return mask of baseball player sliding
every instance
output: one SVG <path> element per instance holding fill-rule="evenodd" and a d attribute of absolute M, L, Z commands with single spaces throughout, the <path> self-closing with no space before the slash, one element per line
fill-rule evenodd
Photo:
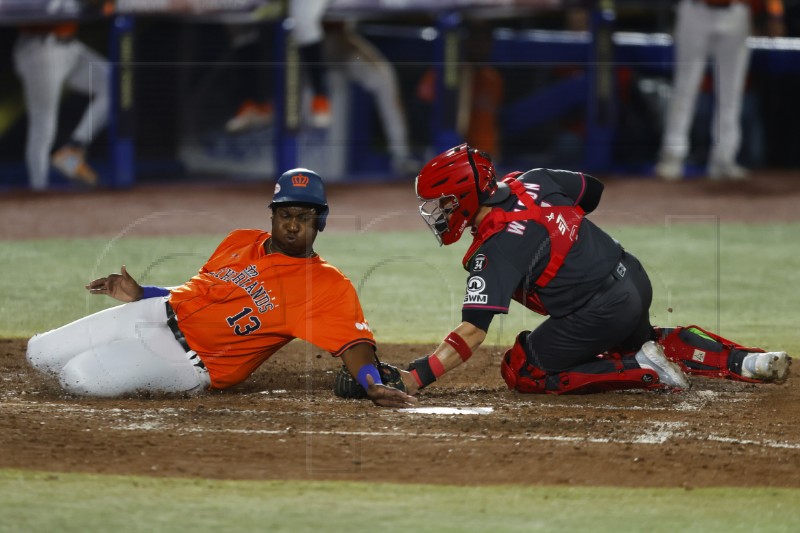
<path fill-rule="evenodd" d="M 498 181 L 489 155 L 463 144 L 440 154 L 425 165 L 416 179 L 416 191 L 421 203 L 420 212 L 441 245 L 457 242 L 469 227 L 475 237 L 462 262 L 469 274 L 462 309 L 462 321 L 433 352 L 412 362 L 410 369 L 416 383 L 407 389 L 412 393 L 429 385 L 467 359 L 484 340 L 495 314 L 507 314 L 512 298 L 531 310 L 549 317 L 533 331 L 523 331 L 502 359 L 501 373 L 510 388 L 525 393 L 582 393 L 626 389 L 685 389 L 690 386 L 684 372 L 754 382 L 782 381 L 788 376 L 790 359 L 785 352 L 765 352 L 757 348 L 746 348 L 696 327 L 656 329 L 650 324 L 651 283 L 640 261 L 585 216 L 599 206 L 604 184 L 589 175 L 561 170 L 538 169 L 512 173 Z"/>
<path fill-rule="evenodd" d="M 324 230 L 329 209 L 322 180 L 314 171 L 296 168 L 283 174 L 277 181 L 271 205 L 272 233 L 255 229 L 237 230 L 224 239 L 195 277 L 173 289 L 140 286 L 123 267 L 121 273 L 94 280 L 86 286 L 90 293 L 110 296 L 126 304 L 93 314 L 57 329 L 33 337 L 28 344 L 27 359 L 37 369 L 57 375 L 63 388 L 74 394 L 111 397 L 144 391 L 193 393 L 209 389 L 223 389 L 242 382 L 265 361 L 294 338 L 304 339 L 338 357 L 376 405 L 395 407 L 412 406 L 416 400 L 397 389 L 383 385 L 375 353 L 376 344 L 352 283 L 342 272 L 322 259 L 312 248 L 318 232 Z"/>

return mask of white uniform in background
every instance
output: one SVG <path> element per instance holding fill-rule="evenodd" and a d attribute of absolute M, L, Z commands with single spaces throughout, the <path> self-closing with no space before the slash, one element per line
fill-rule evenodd
<path fill-rule="evenodd" d="M 31 188 L 38 190 L 47 189 L 51 153 L 57 130 L 57 123 L 62 90 L 64 86 L 92 97 L 92 101 L 70 138 L 85 146 L 91 143 L 96 134 L 106 126 L 109 112 L 109 64 L 104 58 L 74 38 L 62 38 L 53 33 L 34 33 L 22 31 L 14 44 L 13 55 L 15 68 L 22 81 L 28 117 L 28 130 L 26 148 L 26 160 Z"/>
<path fill-rule="evenodd" d="M 420 165 L 411 158 L 407 124 L 396 73 L 394 68 L 374 45 L 351 29 L 347 28 L 340 31 L 330 32 L 326 37 L 326 49 L 331 68 L 342 68 L 349 79 L 370 93 L 375 100 L 391 158 L 392 169 L 398 173 L 417 173 Z"/>
<path fill-rule="evenodd" d="M 739 179 L 746 177 L 745 170 L 735 163 L 741 140 L 740 118 L 745 80 L 749 58 L 747 39 L 750 33 L 750 6 L 747 2 L 733 1 L 730 5 L 713 7 L 700 0 L 682 0 L 678 6 L 676 27 L 674 34 L 675 56 L 673 91 L 666 121 L 659 162 L 656 166 L 656 174 L 665 179 L 682 179 L 684 162 L 690 151 L 690 130 L 702 78 L 709 58 L 713 59 L 713 67 L 716 102 L 712 128 L 713 145 L 708 164 L 709 177 Z"/>
<path fill-rule="evenodd" d="M 300 47 L 323 41 L 324 31 L 322 21 L 330 0 L 290 0 L 288 12 L 289 17 L 294 21 L 294 26 L 292 29 L 292 36 L 296 44 Z"/>

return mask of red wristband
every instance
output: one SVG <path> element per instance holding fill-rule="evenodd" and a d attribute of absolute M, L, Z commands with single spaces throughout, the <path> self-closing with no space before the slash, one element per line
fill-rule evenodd
<path fill-rule="evenodd" d="M 465 362 L 473 355 L 471 348 L 461 336 L 455 332 L 452 332 L 443 340 L 448 344 L 454 348 L 458 353 L 463 361 Z"/>
<path fill-rule="evenodd" d="M 409 371 L 420 387 L 423 388 L 434 382 L 446 372 L 445 368 L 440 359 L 436 355 L 432 354 L 420 358 L 412 362 L 409 368 Z"/>
<path fill-rule="evenodd" d="M 434 354 L 428 355 L 428 360 L 431 369 L 434 375 L 437 379 L 445 373 L 445 369 L 440 359 Z"/>

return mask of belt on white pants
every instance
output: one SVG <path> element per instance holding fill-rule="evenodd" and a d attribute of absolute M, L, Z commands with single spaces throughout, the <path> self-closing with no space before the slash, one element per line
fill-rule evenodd
<path fill-rule="evenodd" d="M 165 305 L 167 317 L 167 324 L 177 341 L 185 351 L 189 360 L 195 368 L 203 381 L 210 385 L 210 379 L 208 375 L 208 371 L 204 363 L 197 353 L 189 345 L 183 333 L 179 328 L 177 318 L 175 313 L 169 302 L 165 300 Z"/>

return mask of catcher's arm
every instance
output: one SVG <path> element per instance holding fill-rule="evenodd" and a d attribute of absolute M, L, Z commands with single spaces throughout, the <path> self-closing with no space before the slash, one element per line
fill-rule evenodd
<path fill-rule="evenodd" d="M 410 366 L 411 374 L 415 378 L 415 382 L 411 387 L 407 387 L 409 393 L 413 394 L 420 389 L 429 385 L 445 373 L 455 368 L 467 360 L 486 338 L 487 332 L 468 322 L 462 322 L 441 343 L 432 354 L 420 358 L 412 362 Z"/>
<path fill-rule="evenodd" d="M 377 405 L 385 407 L 407 407 L 416 405 L 417 399 L 397 389 L 376 382 L 372 373 L 366 373 L 366 396 Z M 361 343 L 352 347 L 342 354 L 341 358 L 345 366 L 352 376 L 357 379 L 360 373 L 362 373 L 365 366 L 370 365 L 374 368 L 376 360 L 373 346 L 366 343 Z M 379 375 L 376 368 L 374 375 Z"/>

